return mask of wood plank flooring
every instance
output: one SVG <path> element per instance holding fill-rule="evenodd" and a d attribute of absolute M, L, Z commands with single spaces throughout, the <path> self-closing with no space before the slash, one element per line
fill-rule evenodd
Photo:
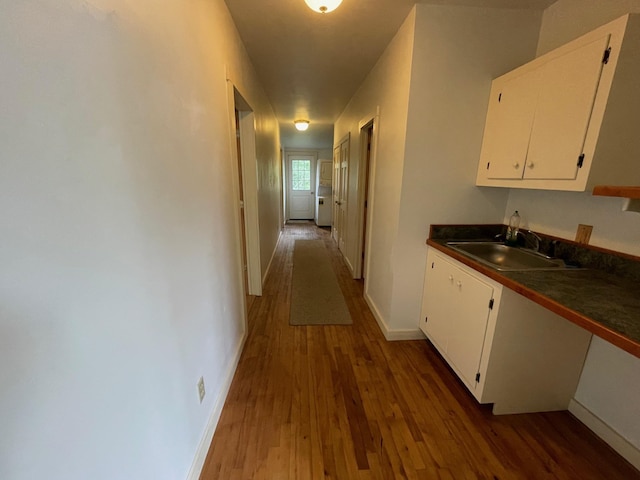
<path fill-rule="evenodd" d="M 262 294 L 251 306 L 247 341 L 217 428 L 200 479 L 346 479 L 369 480 L 408 479 L 626 479 L 640 479 L 639 473 L 567 412 L 500 416 L 493 416 L 489 407 L 477 404 L 428 341 L 386 342 L 362 297 L 363 283 L 352 279 L 327 231 L 310 224 L 287 225 Z M 288 324 L 293 245 L 296 238 L 324 239 L 354 322 L 348 326 L 292 326 Z"/>

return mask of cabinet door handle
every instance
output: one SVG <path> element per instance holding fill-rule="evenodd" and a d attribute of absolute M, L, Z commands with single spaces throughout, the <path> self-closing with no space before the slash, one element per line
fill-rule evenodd
<path fill-rule="evenodd" d="M 457 285 L 460 289 L 462 287 L 462 283 L 463 282 L 459 281 L 458 280 Z"/>
<path fill-rule="evenodd" d="M 531 169 L 534 168 L 534 164 L 535 163 L 531 162 L 527 165 L 527 168 Z"/>
<path fill-rule="evenodd" d="M 520 168 L 520 164 L 517 162 L 513 164 L 514 169 L 518 169 Z"/>
<path fill-rule="evenodd" d="M 449 281 L 452 282 L 453 282 L 454 279 L 452 275 L 449 275 Z"/>

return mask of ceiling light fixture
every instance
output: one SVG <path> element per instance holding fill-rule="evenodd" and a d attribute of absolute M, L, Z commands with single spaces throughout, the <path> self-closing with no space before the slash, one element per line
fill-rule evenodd
<path fill-rule="evenodd" d="M 342 2 L 342 0 L 305 0 L 306 4 L 313 10 L 320 13 L 328 13 L 336 9 Z"/>
<path fill-rule="evenodd" d="M 295 120 L 294 123 L 295 126 L 298 131 L 305 131 L 308 129 L 310 121 L 306 120 Z"/>

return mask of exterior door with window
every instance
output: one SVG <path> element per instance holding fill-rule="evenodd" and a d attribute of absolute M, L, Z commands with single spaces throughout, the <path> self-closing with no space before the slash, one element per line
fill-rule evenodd
<path fill-rule="evenodd" d="M 305 155 L 289 154 L 288 157 L 289 176 L 288 189 L 289 219 L 314 219 L 315 195 L 314 189 L 315 183 L 315 157 L 312 155 Z"/>

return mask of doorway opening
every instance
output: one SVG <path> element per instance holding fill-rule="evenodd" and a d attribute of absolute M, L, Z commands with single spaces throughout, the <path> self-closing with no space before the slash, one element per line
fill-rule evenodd
<path fill-rule="evenodd" d="M 366 256 L 367 218 L 368 217 L 369 179 L 371 159 L 371 153 L 373 133 L 373 122 L 369 123 L 361 130 L 364 142 L 363 157 L 364 185 L 363 184 L 364 196 L 364 202 L 361 216 L 362 220 L 361 245 L 361 278 L 366 278 L 366 264 L 365 260 Z"/>
<path fill-rule="evenodd" d="M 371 115 L 359 122 L 359 129 L 360 153 L 357 184 L 357 203 L 357 253 L 354 260 L 354 278 L 361 278 L 365 280 L 365 292 L 367 287 L 367 275 L 370 269 L 371 235 L 373 213 L 375 168 L 377 137 L 378 111 L 375 115 Z"/>
<path fill-rule="evenodd" d="M 232 95 L 235 131 L 236 162 L 238 183 L 239 217 L 239 225 L 241 245 L 241 254 L 243 282 L 247 312 L 251 305 L 254 297 L 262 294 L 262 283 L 260 253 L 258 211 L 257 164 L 255 140 L 255 116 L 250 106 L 235 87 L 232 87 Z"/>

